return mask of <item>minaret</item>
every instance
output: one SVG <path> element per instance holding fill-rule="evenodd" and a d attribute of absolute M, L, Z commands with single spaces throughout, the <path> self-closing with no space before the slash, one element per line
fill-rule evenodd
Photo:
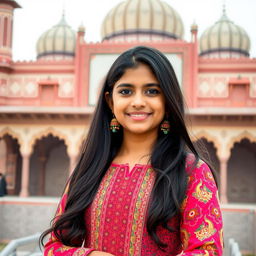
<path fill-rule="evenodd" d="M 197 39 L 198 27 L 196 23 L 195 24 L 195 20 L 194 22 L 191 26 L 191 42 L 197 43 Z"/>
<path fill-rule="evenodd" d="M 14 0 L 0 0 L 0 67 L 10 67 L 10 64 L 12 60 L 12 45 L 13 25 L 13 12 L 15 8 L 20 8 L 21 6 Z"/>

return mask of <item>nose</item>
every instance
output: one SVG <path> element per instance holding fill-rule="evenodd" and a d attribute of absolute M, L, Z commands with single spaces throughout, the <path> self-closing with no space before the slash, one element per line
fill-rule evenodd
<path fill-rule="evenodd" d="M 142 94 L 141 93 L 137 93 L 133 96 L 131 106 L 137 109 L 139 109 L 145 107 L 145 100 Z"/>

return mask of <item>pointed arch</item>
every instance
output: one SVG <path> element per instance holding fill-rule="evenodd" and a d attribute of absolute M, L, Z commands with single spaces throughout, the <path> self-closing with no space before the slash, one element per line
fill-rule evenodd
<path fill-rule="evenodd" d="M 64 141 L 64 145 L 65 144 L 67 148 L 67 153 L 70 147 L 70 142 L 66 134 L 64 134 L 61 132 L 57 130 L 52 127 L 48 127 L 48 128 L 32 136 L 32 137 L 29 143 L 29 149 L 31 153 L 33 151 L 33 147 L 36 143 L 36 141 L 48 136 L 48 135 L 52 135 Z"/>
<path fill-rule="evenodd" d="M 193 137 L 192 138 L 193 142 L 194 142 L 199 139 L 205 138 L 208 142 L 212 142 L 214 147 L 215 149 L 216 147 L 216 153 L 218 157 L 220 152 L 221 147 L 221 143 L 219 142 L 218 138 L 210 134 L 205 131 L 200 131 L 196 133 L 195 133 Z"/>
<path fill-rule="evenodd" d="M 256 134 L 254 135 L 248 131 L 244 131 L 242 132 L 236 136 L 232 137 L 229 142 L 227 146 L 227 149 L 230 153 L 233 147 L 234 147 L 235 143 L 239 143 L 240 142 L 244 139 L 248 139 L 250 142 L 255 143 L 256 143 Z"/>
<path fill-rule="evenodd" d="M 21 149 L 22 144 L 23 146 L 23 141 L 21 136 L 22 135 L 15 132 L 9 127 L 6 127 L 1 130 L 0 131 L 0 139 L 4 137 L 6 135 L 8 135 L 17 140 L 18 143 Z"/>

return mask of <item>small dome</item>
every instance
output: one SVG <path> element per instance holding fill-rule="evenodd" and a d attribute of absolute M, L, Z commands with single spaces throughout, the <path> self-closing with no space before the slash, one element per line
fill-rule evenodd
<path fill-rule="evenodd" d="M 222 17 L 212 26 L 205 30 L 202 35 L 200 39 L 200 56 L 224 57 L 225 58 L 230 57 L 234 57 L 249 56 L 250 44 L 250 40 L 248 35 L 244 29 L 239 26 L 235 24 L 230 20 L 228 18 L 224 8 Z"/>
<path fill-rule="evenodd" d="M 76 33 L 67 23 L 65 19 L 65 16 L 63 14 L 61 21 L 56 25 L 42 34 L 39 39 L 37 43 L 37 58 L 56 59 L 60 59 L 73 58 L 75 54 L 76 37 Z"/>
<path fill-rule="evenodd" d="M 167 3 L 160 0 L 127 0 L 122 2 L 115 7 L 108 13 L 103 22 L 101 32 L 103 40 L 119 40 L 117 39 L 128 41 L 142 38 L 151 40 L 155 38 L 159 39 L 159 40 L 167 38 L 172 39 L 180 39 L 183 37 L 184 29 L 183 23 L 178 13 L 170 6 Z"/>

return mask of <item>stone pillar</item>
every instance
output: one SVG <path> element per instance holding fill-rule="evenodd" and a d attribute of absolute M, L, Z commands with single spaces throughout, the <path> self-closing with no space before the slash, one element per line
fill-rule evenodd
<path fill-rule="evenodd" d="M 39 157 L 40 167 L 39 180 L 38 195 L 42 195 L 41 196 L 45 195 L 45 176 L 46 166 L 47 158 L 45 156 L 41 156 Z"/>
<path fill-rule="evenodd" d="M 227 165 L 228 159 L 227 157 L 223 157 L 221 158 L 220 159 L 220 195 L 221 203 L 228 203 L 227 194 Z"/>
<path fill-rule="evenodd" d="M 69 167 L 69 177 L 71 175 L 75 167 L 77 159 L 78 156 L 74 154 L 69 154 L 69 160 L 70 158 Z"/>
<path fill-rule="evenodd" d="M 20 197 L 28 197 L 29 195 L 29 177 L 30 159 L 30 155 L 28 154 L 23 154 L 22 157 L 22 175 L 21 188 Z"/>
<path fill-rule="evenodd" d="M 2 140 L 0 137 L 0 173 L 1 171 L 4 175 L 6 173 L 7 159 L 7 147 L 6 143 L 3 138 Z"/>
<path fill-rule="evenodd" d="M 10 190 L 14 192 L 16 180 L 17 165 L 17 161 L 18 155 L 14 153 L 8 153 L 7 157 L 6 170 L 6 178 L 8 186 L 8 190 Z"/>

